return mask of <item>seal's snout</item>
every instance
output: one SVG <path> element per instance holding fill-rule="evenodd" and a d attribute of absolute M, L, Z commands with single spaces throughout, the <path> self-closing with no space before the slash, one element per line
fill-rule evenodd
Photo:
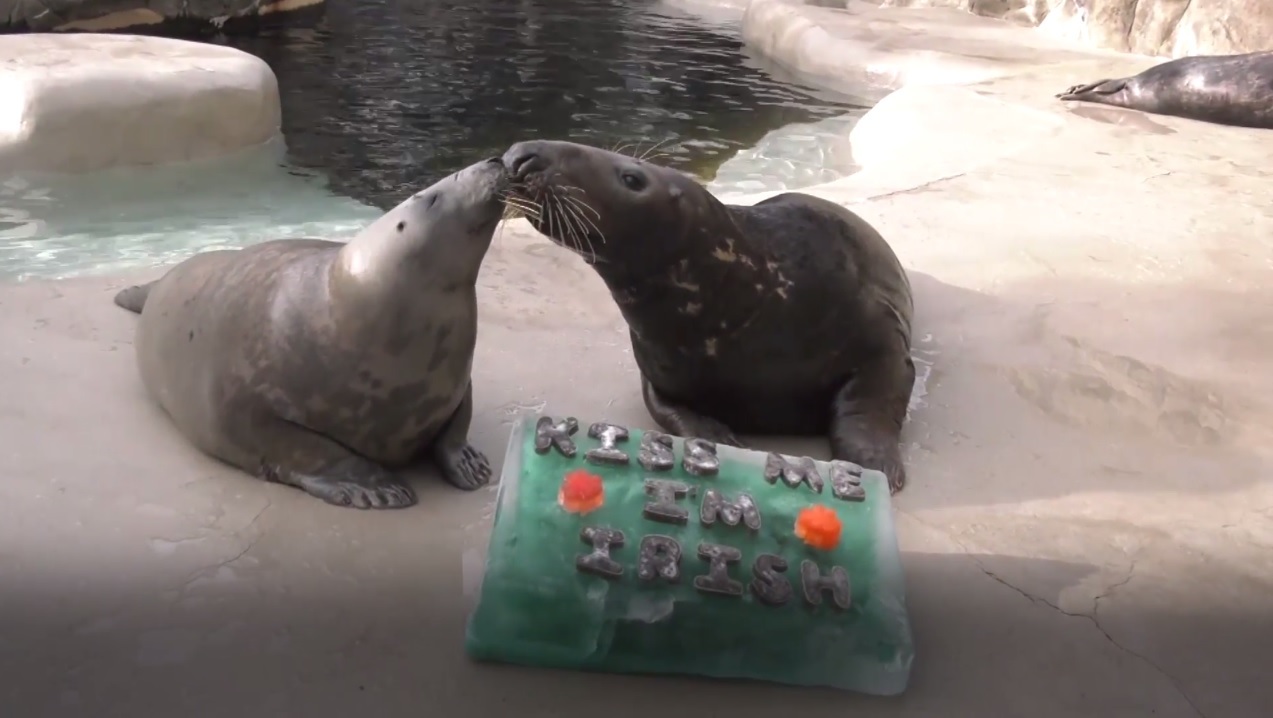
<path fill-rule="evenodd" d="M 513 145 L 504 155 L 503 160 L 504 165 L 514 178 L 518 180 L 524 180 L 530 174 L 543 168 L 544 162 L 537 150 L 535 143 L 524 142 Z"/>

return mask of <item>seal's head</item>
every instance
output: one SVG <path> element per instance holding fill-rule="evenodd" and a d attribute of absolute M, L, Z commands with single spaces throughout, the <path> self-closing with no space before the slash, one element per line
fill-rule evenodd
<path fill-rule="evenodd" d="M 621 268 L 626 274 L 656 272 L 693 252 L 697 233 L 705 225 L 704 216 L 726 211 L 697 181 L 678 171 L 614 152 L 572 142 L 539 140 L 516 143 L 502 156 L 511 179 L 510 206 L 522 209 L 536 230 L 577 253 L 604 274 Z"/>
<path fill-rule="evenodd" d="M 431 277 L 448 279 L 460 283 L 475 282 L 480 265 L 490 246 L 496 227 L 504 215 L 508 178 L 501 158 L 489 158 L 449 175 L 397 205 L 354 237 L 342 252 L 345 268 L 349 275 L 381 277 L 406 271 L 419 279 L 419 271 L 427 271 Z"/>

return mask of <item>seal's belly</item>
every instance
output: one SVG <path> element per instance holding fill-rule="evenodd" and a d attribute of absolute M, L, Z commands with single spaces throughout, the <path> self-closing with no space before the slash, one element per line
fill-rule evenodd
<path fill-rule="evenodd" d="M 449 373 L 423 374 L 416 380 L 389 387 L 382 383 L 375 389 L 365 383 L 355 390 L 357 384 L 322 395 L 311 394 L 305 403 L 304 424 L 334 438 L 357 453 L 388 466 L 400 466 L 411 462 L 433 443 L 463 400 L 468 383 L 467 376 Z"/>
<path fill-rule="evenodd" d="M 466 396 L 471 373 L 472 347 L 475 340 L 462 322 L 459 327 L 433 327 L 428 331 L 421 329 L 419 345 L 406 352 L 391 352 L 382 347 L 347 348 L 328 352 L 323 368 L 310 367 L 307 379 L 289 383 L 283 396 L 273 399 L 277 412 L 294 414 L 294 421 L 333 438 L 360 455 L 391 467 L 410 463 L 437 438 Z"/>

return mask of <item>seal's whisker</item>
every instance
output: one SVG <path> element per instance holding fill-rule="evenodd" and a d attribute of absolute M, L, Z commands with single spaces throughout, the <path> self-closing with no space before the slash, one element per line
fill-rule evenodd
<path fill-rule="evenodd" d="M 599 212 L 584 200 L 570 195 L 566 195 L 562 197 L 576 207 L 591 213 L 595 219 L 599 220 L 600 216 Z"/>
<path fill-rule="evenodd" d="M 601 217 L 588 205 L 579 203 L 576 201 L 568 204 L 571 209 L 585 230 L 590 229 L 598 236 L 601 243 L 605 244 L 605 237 L 599 226 L 590 218 L 583 214 L 580 208 L 585 208 L 597 215 L 598 221 Z M 572 200 L 574 198 L 566 198 Z"/>
<path fill-rule="evenodd" d="M 590 223 L 594 220 L 600 220 L 600 216 L 599 212 L 586 202 L 575 197 L 565 196 L 561 198 L 567 202 L 570 206 L 580 213 L 582 218 L 588 218 L 582 213 L 586 212 L 592 215 L 590 219 Z"/>
<path fill-rule="evenodd" d="M 501 194 L 501 200 L 516 215 L 524 216 L 531 220 L 538 221 L 543 213 L 543 208 L 541 203 L 535 195 L 539 194 L 532 191 L 528 194 L 529 187 L 521 183 L 515 183 Z"/>
<path fill-rule="evenodd" d="M 628 157 L 632 155 L 624 151 L 634 145 L 631 143 L 620 142 L 612 151 L 618 154 L 627 154 Z"/>
<path fill-rule="evenodd" d="M 564 191 L 571 192 L 576 192 L 581 195 L 587 195 L 586 191 L 578 187 L 567 185 L 557 185 L 558 188 Z M 599 220 L 599 215 L 596 210 L 585 202 L 584 205 L 597 216 Z M 578 201 L 578 197 L 570 196 L 570 198 Z"/>
<path fill-rule="evenodd" d="M 561 226 L 564 231 L 563 240 L 575 251 L 580 254 L 583 254 L 583 248 L 579 240 L 579 237 L 569 212 L 569 208 L 562 203 L 560 194 L 554 193 L 553 197 L 555 205 L 555 209 L 559 214 Z"/>
<path fill-rule="evenodd" d="M 639 157 L 637 159 L 644 161 L 661 146 L 670 140 L 672 138 L 666 138 L 658 142 L 653 145 L 644 153 Z"/>
<path fill-rule="evenodd" d="M 523 198 L 510 196 L 503 198 L 506 207 L 513 211 L 530 216 L 538 216 L 540 212 L 540 208 L 538 204 Z"/>
<path fill-rule="evenodd" d="M 556 227 L 557 231 L 555 236 L 562 240 L 575 252 L 580 252 L 580 247 L 577 236 L 575 236 L 569 217 L 564 208 L 558 195 L 553 193 L 553 212 L 556 219 Z"/>
<path fill-rule="evenodd" d="M 587 244 L 587 251 L 589 258 L 595 261 L 597 255 L 585 223 L 588 223 L 587 218 L 583 216 L 578 209 L 568 204 L 562 205 L 571 220 L 572 232 L 577 238 L 575 243 L 580 244 L 579 240 Z"/>
<path fill-rule="evenodd" d="M 544 196 L 542 203 L 546 217 L 546 226 L 547 230 L 545 233 L 550 237 L 557 237 L 556 227 L 557 215 L 554 193 L 550 192 Z"/>
<path fill-rule="evenodd" d="M 579 211 L 563 200 L 569 197 L 567 196 L 554 192 L 554 199 L 567 235 L 566 239 L 574 250 L 579 254 L 591 258 L 595 258 L 595 252 L 592 248 L 586 232 L 580 223 Z M 588 242 L 588 248 L 585 252 L 584 242 Z"/>

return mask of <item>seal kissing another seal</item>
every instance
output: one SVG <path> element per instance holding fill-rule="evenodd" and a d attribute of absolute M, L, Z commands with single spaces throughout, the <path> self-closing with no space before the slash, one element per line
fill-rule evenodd
<path fill-rule="evenodd" d="M 1235 55 L 1182 57 L 1153 66 L 1136 75 L 1118 79 L 1110 79 L 1074 86 L 1057 95 L 1060 100 L 1088 102 L 1233 126 L 1273 129 L 1273 50 Z"/>
<path fill-rule="evenodd" d="M 263 479 L 293 486 L 332 504 L 362 508 L 400 508 L 416 503 L 414 490 L 392 471 L 431 456 L 449 483 L 469 491 L 490 482 L 491 469 L 487 458 L 466 440 L 472 413 L 471 365 L 477 333 L 476 278 L 505 208 L 503 198 L 507 177 L 498 157 L 468 167 L 414 195 L 365 228 L 348 243 L 314 239 L 279 239 L 241 249 L 204 252 L 181 262 L 156 281 L 122 290 L 114 297 L 117 305 L 140 314 L 135 343 L 138 366 L 146 388 L 190 442 L 206 453 Z"/>
<path fill-rule="evenodd" d="M 829 435 L 833 457 L 885 472 L 895 492 L 906 482 L 899 440 L 916 374 L 909 350 L 913 307 L 909 281 L 893 250 L 867 222 L 835 203 L 799 193 L 785 193 L 750 206 L 723 205 L 695 180 L 675 170 L 585 145 L 551 140 L 513 144 L 503 157 L 512 179 L 514 203 L 535 205 L 528 217 L 537 230 L 581 255 L 605 281 L 629 328 L 634 357 L 641 374 L 644 403 L 657 424 L 672 433 L 741 447 L 735 433 Z"/>

